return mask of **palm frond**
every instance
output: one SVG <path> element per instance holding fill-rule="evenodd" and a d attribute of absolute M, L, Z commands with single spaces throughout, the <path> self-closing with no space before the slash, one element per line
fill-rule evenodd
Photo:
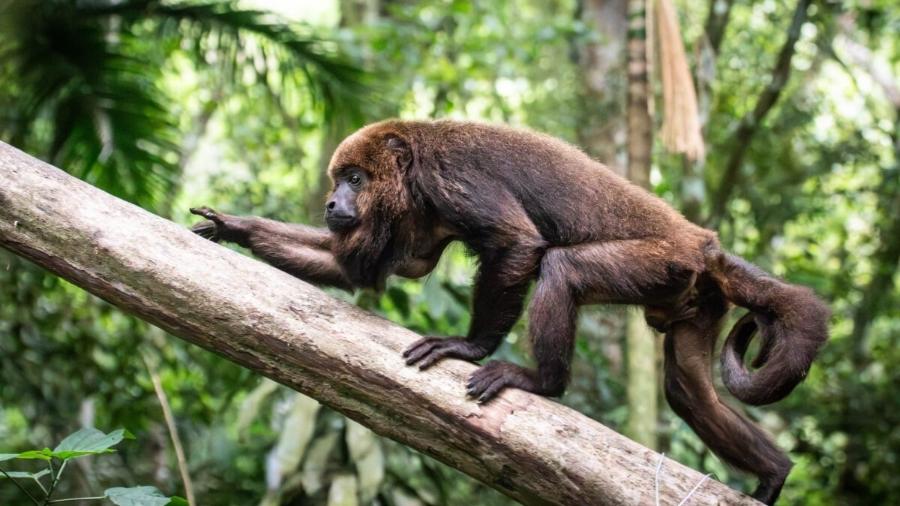
<path fill-rule="evenodd" d="M 111 42 L 109 29 L 103 22 L 78 16 L 73 2 L 24 2 L 3 14 L 16 16 L 15 30 L 6 34 L 0 44 L 7 63 L 2 78 L 15 82 L 21 91 L 20 101 L 12 106 L 17 126 L 25 131 L 17 141 L 81 178 L 124 198 L 148 207 L 154 207 L 170 186 L 174 175 L 177 131 L 166 108 L 167 98 L 157 85 L 160 66 L 131 55 L 139 54 L 137 42 L 125 34 Z M 4 135 L 15 136 L 8 128 L 3 128 Z"/>
<path fill-rule="evenodd" d="M 283 90 L 290 86 L 303 88 L 327 120 L 341 119 L 359 122 L 367 109 L 377 103 L 375 88 L 367 73 L 344 53 L 336 42 L 316 36 L 307 26 L 287 21 L 274 13 L 242 8 L 235 0 L 163 2 L 159 0 L 132 0 L 114 4 L 88 8 L 84 14 L 99 15 L 115 14 L 132 23 L 148 19 L 156 20 L 155 31 L 160 38 L 177 38 L 182 49 L 191 52 L 196 59 L 208 65 L 217 65 L 235 81 L 241 78 L 235 72 L 247 66 L 253 67 L 266 86 Z"/>
<path fill-rule="evenodd" d="M 319 38 L 310 31 L 264 11 L 242 9 L 235 1 L 85 0 L 26 0 L 0 3 L 0 81 L 10 96 L 0 98 L 5 110 L 0 118 L 0 135 L 68 169 L 72 173 L 122 197 L 153 209 L 162 203 L 178 176 L 178 133 L 166 94 L 160 86 L 162 69 L 171 51 L 178 50 L 193 56 L 201 65 L 217 67 L 232 82 L 242 82 L 248 72 L 271 92 L 270 98 L 301 97 L 299 110 L 308 105 L 329 122 L 339 119 L 359 124 L 373 95 L 366 73 L 352 62 L 335 42 Z"/>

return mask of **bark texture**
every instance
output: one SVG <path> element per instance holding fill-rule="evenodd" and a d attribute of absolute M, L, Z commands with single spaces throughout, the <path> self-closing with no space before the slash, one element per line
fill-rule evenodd
<path fill-rule="evenodd" d="M 170 332 L 314 398 L 381 434 L 428 454 L 526 504 L 653 504 L 658 455 L 572 410 L 552 401 L 519 391 L 508 391 L 482 407 L 465 398 L 465 381 L 476 365 L 448 359 L 427 372 L 404 366 L 400 352 L 419 336 L 329 295 L 316 288 L 264 264 L 192 235 L 187 229 L 109 195 L 0 142 L 0 245 L 37 263 L 94 294 Z M 660 504 L 678 504 L 702 478 L 701 474 L 666 458 L 658 475 Z M 708 479 L 692 495 L 688 504 L 756 504 L 754 500 Z"/>

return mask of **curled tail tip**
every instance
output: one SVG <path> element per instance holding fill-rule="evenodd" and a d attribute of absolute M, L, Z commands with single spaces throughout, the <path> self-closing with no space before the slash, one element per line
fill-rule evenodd
<path fill-rule="evenodd" d="M 828 338 L 827 325 L 829 311 L 823 302 L 809 306 L 807 311 L 790 322 L 783 319 L 764 317 L 750 312 L 736 323 L 725 342 L 721 355 L 723 381 L 727 389 L 737 398 L 746 404 L 755 405 L 771 404 L 782 399 L 792 392 L 795 387 L 805 379 L 817 354 Z M 760 350 L 752 365 L 757 370 L 751 371 L 743 362 L 751 340 L 758 333 L 762 334 Z"/>
<path fill-rule="evenodd" d="M 736 398 L 748 404 L 759 405 L 773 403 L 787 396 L 807 375 L 813 361 L 828 337 L 829 308 L 811 289 L 787 283 L 767 273 L 758 267 L 740 258 L 710 247 L 706 253 L 707 268 L 724 295 L 728 300 L 751 311 L 737 322 L 727 338 L 721 353 L 722 375 L 726 387 Z M 759 351 L 751 367 L 745 366 L 744 359 L 751 341 L 756 334 L 760 335 Z"/>

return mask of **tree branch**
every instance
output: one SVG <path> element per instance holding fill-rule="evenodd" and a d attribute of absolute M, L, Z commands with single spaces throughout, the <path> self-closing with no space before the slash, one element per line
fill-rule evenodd
<path fill-rule="evenodd" d="M 704 33 L 708 40 L 709 46 L 715 55 L 718 55 L 721 44 L 729 22 L 734 0 L 710 0 L 708 13 L 704 27 Z"/>
<path fill-rule="evenodd" d="M 807 13 L 811 0 L 799 0 L 788 29 L 787 38 L 778 55 L 769 83 L 760 95 L 753 110 L 743 117 L 733 137 L 736 143 L 728 159 L 718 190 L 715 195 L 708 223 L 714 229 L 721 219 L 732 193 L 740 178 L 740 169 L 749 146 L 758 130 L 760 124 L 776 103 L 789 79 L 791 71 L 791 62 L 795 52 L 795 46 L 801 34 L 801 29 L 807 18 Z"/>
<path fill-rule="evenodd" d="M 314 398 L 377 432 L 441 460 L 524 504 L 647 504 L 653 498 L 656 454 L 576 412 L 547 399 L 516 390 L 508 390 L 483 407 L 465 398 L 465 382 L 475 365 L 450 359 L 425 372 L 404 366 L 400 352 L 418 336 L 275 269 L 193 235 L 187 229 L 113 197 L 1 142 L 0 145 L 0 245 L 37 263 L 94 294 L 174 334 Z M 703 476 L 667 459 L 659 493 L 664 504 L 677 504 Z M 695 503 L 749 505 L 758 503 L 710 479 L 694 492 Z"/>
<path fill-rule="evenodd" d="M 185 493 L 186 500 L 189 506 L 197 506 L 194 493 L 193 484 L 189 471 L 188 464 L 185 452 L 171 408 L 169 401 L 158 372 L 156 364 L 152 362 L 153 359 L 145 354 L 143 358 L 147 369 L 151 379 L 152 384 L 163 413 L 164 421 L 167 427 L 176 457 L 177 463 L 182 480 Z"/>

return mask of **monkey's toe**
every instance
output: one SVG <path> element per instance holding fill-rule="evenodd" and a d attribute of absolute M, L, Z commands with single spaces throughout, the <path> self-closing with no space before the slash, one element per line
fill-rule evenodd
<path fill-rule="evenodd" d="M 514 387 L 529 391 L 534 391 L 533 382 L 522 368 L 511 363 L 499 361 L 490 361 L 472 374 L 467 384 L 467 395 L 475 399 L 480 405 L 489 401 L 507 387 Z"/>
<path fill-rule="evenodd" d="M 403 354 L 407 365 L 417 365 L 421 369 L 426 369 L 444 358 L 456 358 L 466 360 L 478 360 L 485 357 L 489 351 L 472 342 L 460 337 L 444 338 L 426 337 L 412 344 Z"/>

